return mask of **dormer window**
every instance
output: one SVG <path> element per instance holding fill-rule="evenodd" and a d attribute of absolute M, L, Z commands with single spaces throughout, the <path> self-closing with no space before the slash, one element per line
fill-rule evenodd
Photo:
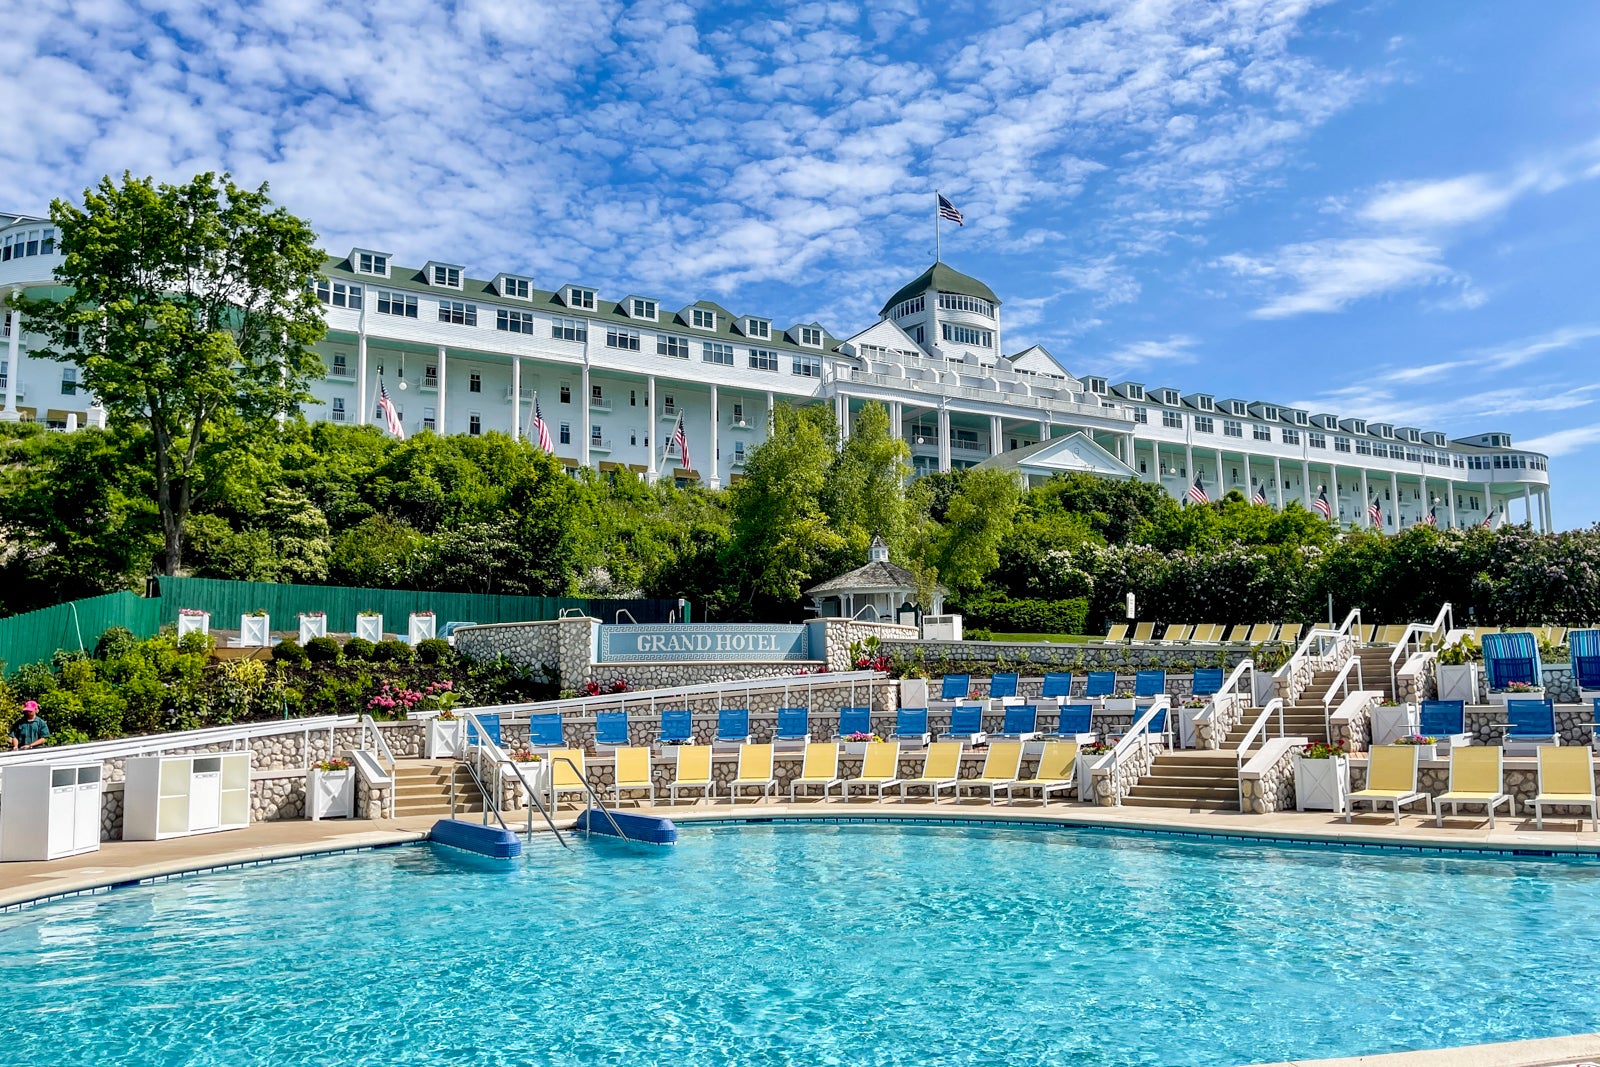
<path fill-rule="evenodd" d="M 504 277 L 501 282 L 500 291 L 505 296 L 520 299 L 529 299 L 531 295 L 531 284 L 529 280 L 520 278 Z"/>
<path fill-rule="evenodd" d="M 567 307 L 589 310 L 595 310 L 597 303 L 597 295 L 595 290 L 577 287 L 568 287 L 566 301 Z"/>
<path fill-rule="evenodd" d="M 1364 420 L 1352 420 L 1352 432 L 1359 434 L 1365 434 L 1367 431 L 1367 425 Z"/>
<path fill-rule="evenodd" d="M 1280 410 L 1274 406 L 1269 405 L 1262 407 L 1262 414 L 1265 419 L 1272 420 L 1276 420 L 1280 418 Z"/>
<path fill-rule="evenodd" d="M 432 266 L 431 281 L 432 285 L 460 289 L 462 282 L 460 268 L 436 264 Z"/>
<path fill-rule="evenodd" d="M 1086 379 L 1086 385 L 1089 392 L 1098 395 L 1105 395 L 1107 388 L 1107 384 L 1104 378 L 1091 377 Z"/>
<path fill-rule="evenodd" d="M 1245 415 L 1245 403 L 1238 401 L 1228 401 L 1228 413 L 1235 415 Z"/>
<path fill-rule="evenodd" d="M 707 330 L 716 330 L 716 312 L 707 309 L 692 308 L 690 324 L 693 328 Z"/>
<path fill-rule="evenodd" d="M 1175 390 L 1162 390 L 1160 402 L 1165 405 L 1176 406 L 1180 403 L 1179 393 Z"/>
<path fill-rule="evenodd" d="M 654 321 L 658 320 L 658 305 L 656 301 L 642 298 L 631 298 L 629 305 L 630 318 Z"/>
<path fill-rule="evenodd" d="M 1309 418 L 1308 413 L 1297 411 L 1294 414 L 1294 420 L 1297 425 L 1306 426 L 1309 422 Z"/>
<path fill-rule="evenodd" d="M 1409 430 L 1407 433 L 1406 440 L 1411 443 L 1417 443 L 1420 438 L 1419 432 L 1415 430 Z"/>
<path fill-rule="evenodd" d="M 747 336 L 765 339 L 770 337 L 771 325 L 769 320 L 757 318 L 746 318 L 745 323 L 745 331 Z"/>
<path fill-rule="evenodd" d="M 1142 385 L 1131 384 L 1126 387 L 1126 395 L 1130 400 L 1141 401 L 1145 399 L 1144 391 Z"/>
<path fill-rule="evenodd" d="M 823 341 L 823 331 L 816 327 L 802 326 L 799 330 L 800 344 L 809 347 L 822 347 Z"/>
<path fill-rule="evenodd" d="M 1379 432 L 1382 437 L 1386 439 L 1393 439 L 1393 429 L 1386 425 L 1379 427 Z"/>
<path fill-rule="evenodd" d="M 387 277 L 389 273 L 388 257 L 382 254 L 362 252 L 356 255 L 356 269 L 358 273 Z"/>

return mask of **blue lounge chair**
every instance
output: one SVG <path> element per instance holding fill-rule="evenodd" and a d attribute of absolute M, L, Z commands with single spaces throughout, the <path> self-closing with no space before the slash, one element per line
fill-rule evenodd
<path fill-rule="evenodd" d="M 774 742 L 792 741 L 809 742 L 809 707 L 780 707 L 777 711 L 777 723 L 773 737 Z"/>
<path fill-rule="evenodd" d="M 992 675 L 989 688 L 989 700 L 1002 700 L 1017 697 L 1019 677 L 1016 672 L 1003 672 Z"/>
<path fill-rule="evenodd" d="M 1436 737 L 1440 743 L 1446 743 L 1452 747 L 1459 745 L 1464 746 L 1471 743 L 1472 737 L 1464 725 L 1464 701 L 1423 701 L 1420 706 L 1419 731 L 1422 735 Z"/>
<path fill-rule="evenodd" d="M 970 688 L 970 674 L 952 674 L 942 677 L 940 701 L 960 701 L 966 699 Z"/>
<path fill-rule="evenodd" d="M 854 734 L 868 734 L 872 732 L 870 707 L 845 707 L 841 709 L 838 731 L 838 740 Z"/>
<path fill-rule="evenodd" d="M 628 718 L 626 711 L 604 711 L 596 713 L 596 746 L 623 747 L 630 745 Z"/>
<path fill-rule="evenodd" d="M 1580 690 L 1600 690 L 1600 630 L 1575 630 L 1568 633 L 1567 638 L 1574 675 Z"/>
<path fill-rule="evenodd" d="M 1502 747 L 1506 749 L 1508 755 L 1513 747 L 1521 751 L 1531 748 L 1536 752 L 1539 745 L 1559 745 L 1561 739 L 1556 725 L 1553 701 L 1546 699 L 1509 699 L 1506 706 L 1508 722 L 1493 724 L 1503 728 Z"/>
<path fill-rule="evenodd" d="M 1071 672 L 1049 672 L 1044 674 L 1043 681 L 1042 696 L 1046 699 L 1056 699 L 1058 702 L 1070 698 L 1073 679 Z"/>
<path fill-rule="evenodd" d="M 1224 679 L 1224 672 L 1221 668 L 1201 669 L 1196 668 L 1193 672 L 1193 680 L 1192 695 L 1196 697 L 1211 696 L 1219 692 Z"/>
<path fill-rule="evenodd" d="M 925 708 L 898 708 L 895 730 L 889 740 L 916 742 L 925 746 L 930 743 L 931 735 L 928 724 L 929 710 Z"/>
<path fill-rule="evenodd" d="M 1065 741 L 1075 741 L 1081 744 L 1093 742 L 1099 736 L 1094 732 L 1092 724 L 1094 705 L 1085 703 L 1061 704 L 1059 722 L 1054 739 Z"/>
<path fill-rule="evenodd" d="M 1485 675 L 1490 690 L 1504 690 L 1514 682 L 1543 687 L 1542 670 L 1536 637 L 1530 632 L 1485 634 L 1482 641 Z"/>
<path fill-rule="evenodd" d="M 1029 704 L 1016 704 L 1005 707 L 1002 729 L 996 737 L 1000 739 L 1028 742 L 1040 736 L 1037 723 L 1037 706 Z"/>
<path fill-rule="evenodd" d="M 660 733 L 657 740 L 661 745 L 680 745 L 692 743 L 692 712 L 687 709 L 662 711 L 660 716 L 661 724 Z"/>
<path fill-rule="evenodd" d="M 542 713 L 530 715 L 529 722 L 529 747 L 565 747 L 562 718 L 559 713 Z"/>
<path fill-rule="evenodd" d="M 1086 687 L 1085 696 L 1092 698 L 1101 698 L 1113 695 L 1116 687 L 1116 671 L 1089 671 L 1086 676 Z"/>
<path fill-rule="evenodd" d="M 963 741 L 972 745 L 987 744 L 987 736 L 982 729 L 982 719 L 984 708 L 977 705 L 958 705 L 951 709 L 951 726 L 942 736 L 942 740 Z"/>
<path fill-rule="evenodd" d="M 1135 697 L 1153 697 L 1165 694 L 1166 674 L 1165 670 L 1148 670 L 1135 672 Z"/>
<path fill-rule="evenodd" d="M 501 741 L 501 728 L 500 715 L 496 714 L 481 714 L 474 716 L 482 726 L 484 735 L 494 744 L 499 745 Z M 469 720 L 468 744 L 476 743 L 477 731 Z M 560 715 L 554 715 L 556 722 L 557 745 L 561 745 L 560 734 Z"/>
<path fill-rule="evenodd" d="M 749 710 L 744 708 L 720 709 L 718 716 L 718 723 L 715 742 L 719 744 L 750 744 Z"/>

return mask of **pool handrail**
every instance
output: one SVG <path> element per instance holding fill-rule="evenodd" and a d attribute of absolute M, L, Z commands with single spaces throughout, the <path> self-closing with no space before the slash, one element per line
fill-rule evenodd
<path fill-rule="evenodd" d="M 1120 807 L 1122 800 L 1121 792 L 1117 787 L 1117 770 L 1122 759 L 1138 745 L 1141 749 L 1150 743 L 1149 728 L 1159 714 L 1167 714 L 1170 721 L 1170 696 L 1163 694 L 1141 713 L 1136 713 L 1135 718 L 1127 733 L 1120 738 L 1110 752 L 1092 766 L 1090 772 L 1103 766 L 1110 767 L 1114 805 Z"/>
<path fill-rule="evenodd" d="M 538 791 L 523 773 L 522 765 L 510 759 L 490 737 L 473 712 L 466 711 L 461 713 L 464 720 L 477 728 L 468 732 L 468 746 L 488 755 L 495 770 L 495 788 L 490 790 L 477 772 L 472 758 L 462 760 L 467 766 L 484 799 L 485 814 L 484 821 L 486 825 L 488 811 L 493 808 L 497 822 L 510 833 L 499 809 L 498 773 L 501 766 L 509 766 L 519 783 L 529 796 L 531 805 L 528 812 L 527 834 L 532 835 L 533 810 L 537 809 L 560 844 L 567 849 L 571 847 L 554 823 L 551 814 L 539 800 Z M 451 817 L 455 816 L 455 774 L 451 774 Z"/>

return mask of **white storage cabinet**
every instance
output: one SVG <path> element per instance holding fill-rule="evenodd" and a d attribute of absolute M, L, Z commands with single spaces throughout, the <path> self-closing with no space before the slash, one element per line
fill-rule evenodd
<path fill-rule="evenodd" d="M 248 751 L 227 753 L 129 757 L 125 766 L 123 840 L 156 840 L 246 827 L 250 817 L 250 771 Z"/>
<path fill-rule="evenodd" d="M 10 766 L 0 776 L 0 861 L 47 860 L 99 850 L 102 806 L 102 764 L 96 762 L 85 764 L 39 764 Z"/>

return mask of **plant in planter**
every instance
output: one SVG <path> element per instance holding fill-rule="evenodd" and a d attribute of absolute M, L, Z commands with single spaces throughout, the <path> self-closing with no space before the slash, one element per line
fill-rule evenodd
<path fill-rule="evenodd" d="M 538 763 L 543 762 L 544 756 L 540 753 L 525 751 L 516 751 L 511 754 L 510 758 L 517 763 Z"/>
<path fill-rule="evenodd" d="M 1538 691 L 1538 688 L 1529 683 L 1519 681 L 1510 683 L 1495 691 L 1516 694 L 1526 694 Z"/>
<path fill-rule="evenodd" d="M 307 813 L 311 819 L 349 817 L 353 814 L 355 777 L 352 771 L 352 762 L 346 759 L 334 757 L 314 762 L 307 771 L 306 794 Z"/>
<path fill-rule="evenodd" d="M 1424 750 L 1419 756 L 1420 759 L 1431 759 L 1437 757 L 1437 750 L 1436 746 L 1437 738 L 1419 734 L 1412 734 L 1404 737 L 1396 738 L 1392 743 L 1398 745 L 1415 746 Z"/>
<path fill-rule="evenodd" d="M 1294 756 L 1296 809 L 1300 811 L 1312 810 L 1343 811 L 1348 793 L 1348 756 L 1345 739 L 1332 743 L 1315 741 L 1302 747 Z"/>
<path fill-rule="evenodd" d="M 331 758 L 319 761 L 314 765 L 315 769 L 324 773 L 340 772 L 349 770 L 352 765 L 350 761 L 342 758 Z"/>

